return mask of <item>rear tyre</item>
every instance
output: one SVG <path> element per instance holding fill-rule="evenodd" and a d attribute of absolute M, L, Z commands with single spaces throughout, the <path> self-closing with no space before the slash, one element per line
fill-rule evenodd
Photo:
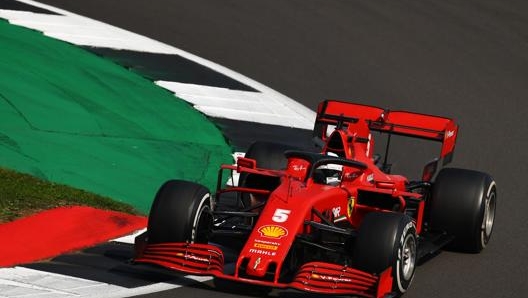
<path fill-rule="evenodd" d="M 441 169 L 437 177 L 432 190 L 430 214 L 430 229 L 438 231 L 444 231 L 455 238 L 447 248 L 454 250 L 465 252 L 478 253 L 487 246 L 491 236 L 495 217 L 497 194 L 496 183 L 489 174 L 471 170 L 452 168 Z"/>
<path fill-rule="evenodd" d="M 169 180 L 162 185 L 157 193 L 150 211 L 148 222 L 148 243 L 155 243 L 179 242 L 200 243 L 207 243 L 210 233 L 212 229 L 213 219 L 211 207 L 211 200 L 209 190 L 200 184 L 179 180 Z"/>
<path fill-rule="evenodd" d="M 260 168 L 271 169 L 276 170 L 285 169 L 287 165 L 287 160 L 284 154 L 284 151 L 298 149 L 295 147 L 284 144 L 271 142 L 258 141 L 251 144 L 246 153 L 244 157 L 255 159 L 257 162 L 257 167 Z"/>
<path fill-rule="evenodd" d="M 353 250 L 353 259 L 354 267 L 370 273 L 379 274 L 391 266 L 393 279 L 392 291 L 399 295 L 405 293 L 413 280 L 414 276 L 417 259 L 417 241 L 415 224 L 409 216 L 400 213 L 378 212 L 374 212 L 366 215 L 363 220 L 359 229 Z"/>
<path fill-rule="evenodd" d="M 251 144 L 245 155 L 246 158 L 250 158 L 256 160 L 256 167 L 261 168 L 275 170 L 281 170 L 287 168 L 287 159 L 284 154 L 284 151 L 296 149 L 295 147 L 284 144 L 262 141 L 258 141 Z M 239 186 L 253 188 L 264 189 L 272 191 L 280 184 L 280 178 L 254 174 L 243 173 L 240 177 L 239 182 Z M 251 205 L 248 194 L 244 194 L 242 197 L 242 202 L 245 208 Z"/>

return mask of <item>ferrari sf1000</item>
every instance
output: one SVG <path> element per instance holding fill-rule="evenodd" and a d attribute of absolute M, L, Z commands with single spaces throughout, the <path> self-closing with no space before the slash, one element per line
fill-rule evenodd
<path fill-rule="evenodd" d="M 291 146 L 267 142 L 256 142 L 232 165 L 221 165 L 217 189 L 212 193 L 204 186 L 189 181 L 171 180 L 163 184 L 156 195 L 150 212 L 147 231 L 136 238 L 134 262 L 158 265 L 188 274 L 213 276 L 217 279 L 266 288 L 291 288 L 314 293 L 374 297 L 399 296 L 406 292 L 412 282 L 418 261 L 431 256 L 444 247 L 465 252 L 480 252 L 487 244 L 491 235 L 494 221 L 497 191 L 493 178 L 486 173 L 458 168 L 442 168 L 452 160 L 458 129 L 453 119 L 404 111 L 391 111 L 371 106 L 328 100 L 319 105 L 313 134 L 321 149 L 317 152 L 298 150 Z M 442 147 L 435 159 L 425 165 L 420 179 L 411 180 L 402 175 L 393 174 L 387 160 L 392 136 L 412 137 L 437 142 Z M 388 136 L 383 156 L 374 153 L 374 135 Z"/>

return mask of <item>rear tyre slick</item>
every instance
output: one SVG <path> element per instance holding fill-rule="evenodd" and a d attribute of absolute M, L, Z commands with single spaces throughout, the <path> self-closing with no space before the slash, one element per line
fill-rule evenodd
<path fill-rule="evenodd" d="M 245 155 L 246 158 L 250 158 L 256 160 L 256 167 L 261 168 L 275 170 L 281 170 L 287 168 L 287 159 L 284 154 L 284 151 L 296 149 L 295 147 L 284 144 L 271 142 L 258 141 L 251 144 Z M 280 178 L 267 176 L 263 175 L 242 173 L 239 180 L 239 186 L 253 188 L 266 189 L 272 191 L 280 184 Z M 251 206 L 248 195 L 242 195 L 242 202 L 244 207 Z"/>
<path fill-rule="evenodd" d="M 157 243 L 178 242 L 201 243 L 207 243 L 212 229 L 213 219 L 211 205 L 211 199 L 209 190 L 200 184 L 179 180 L 169 180 L 162 185 L 157 193 L 150 211 L 148 223 L 148 242 L 152 244 Z"/>
<path fill-rule="evenodd" d="M 446 168 L 439 173 L 432 190 L 431 203 L 430 226 L 432 230 L 442 231 L 454 236 L 454 240 L 449 244 L 448 249 L 464 252 L 477 253 L 486 247 L 491 237 L 495 218 L 497 199 L 497 190 L 496 183 L 489 174 L 471 170 L 452 168 Z"/>
<path fill-rule="evenodd" d="M 262 141 L 258 141 L 251 144 L 246 153 L 244 157 L 255 159 L 257 162 L 257 167 L 260 168 L 272 169 L 276 170 L 285 169 L 287 165 L 287 160 L 284 154 L 285 151 L 297 149 L 296 147 L 284 144 L 271 142 Z"/>
<path fill-rule="evenodd" d="M 395 294 L 400 295 L 406 292 L 412 282 L 415 272 L 417 260 L 417 240 L 415 224 L 409 216 L 400 213 L 378 212 L 374 212 L 366 215 L 359 229 L 353 250 L 353 257 L 354 267 L 367 272 L 379 274 L 391 266 L 393 281 L 392 290 Z"/>

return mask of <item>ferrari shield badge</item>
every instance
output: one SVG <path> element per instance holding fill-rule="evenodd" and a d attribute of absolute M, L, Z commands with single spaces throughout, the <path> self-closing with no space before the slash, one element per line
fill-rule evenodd
<path fill-rule="evenodd" d="M 353 209 L 355 204 L 355 197 L 351 196 L 352 197 L 349 197 L 347 205 L 347 214 L 349 218 L 352 216 Z"/>

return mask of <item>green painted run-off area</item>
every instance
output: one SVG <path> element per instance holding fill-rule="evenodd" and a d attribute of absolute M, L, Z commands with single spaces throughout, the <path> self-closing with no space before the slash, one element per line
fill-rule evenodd
<path fill-rule="evenodd" d="M 217 171 L 220 164 L 231 162 L 230 149 L 219 130 L 201 114 L 184 101 L 140 76 L 75 46 L 43 36 L 41 33 L 15 26 L 0 19 L 0 166 L 31 174 L 48 181 L 69 185 L 132 204 L 139 210 L 146 213 L 159 186 L 167 179 L 184 179 L 199 182 L 211 188 L 215 186 Z"/>

